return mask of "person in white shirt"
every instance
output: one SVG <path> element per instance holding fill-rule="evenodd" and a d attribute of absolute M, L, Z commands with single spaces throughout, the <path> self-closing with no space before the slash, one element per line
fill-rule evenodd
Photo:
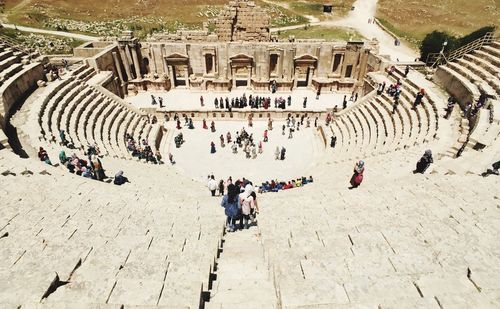
<path fill-rule="evenodd" d="M 214 175 L 211 175 L 209 178 L 207 186 L 211 192 L 212 196 L 215 196 L 216 191 L 217 187 L 217 182 L 215 180 Z"/>

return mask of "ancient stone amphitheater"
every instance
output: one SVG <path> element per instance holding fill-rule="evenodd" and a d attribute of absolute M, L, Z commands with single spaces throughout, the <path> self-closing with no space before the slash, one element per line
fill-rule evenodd
<path fill-rule="evenodd" d="M 61 59 L 48 59 L 5 42 L 0 43 L 1 142 L 0 155 L 0 278 L 0 308 L 453 308 L 496 308 L 500 307 L 499 176 L 481 177 L 481 173 L 499 160 L 500 104 L 500 41 L 492 39 L 438 67 L 432 79 L 421 72 L 421 64 L 413 64 L 408 77 L 403 77 L 406 64 L 393 63 L 371 51 L 366 51 L 378 61 L 377 70 L 361 68 L 359 77 L 325 81 L 318 78 L 303 86 L 314 91 L 319 84 L 349 95 L 353 85 L 361 85 L 362 97 L 346 109 L 333 114 L 333 121 L 326 126 L 324 117 L 333 110 L 314 111 L 321 117 L 316 135 L 324 144 L 310 171 L 316 182 L 303 188 L 259 195 L 260 212 L 257 226 L 237 233 L 225 233 L 225 218 L 219 199 L 211 199 L 204 183 L 194 181 L 169 164 L 159 166 L 136 161 L 127 149 L 124 134 L 129 133 L 138 141 L 145 139 L 166 158 L 174 133 L 161 122 L 151 124 L 147 115 L 162 117 L 167 111 L 141 109 L 125 101 L 124 94 L 147 89 L 173 89 L 178 77 L 172 70 L 179 62 L 184 66 L 187 55 L 165 56 L 165 81 L 146 68 L 122 42 L 94 42 L 87 58 L 76 50 L 68 70 L 61 69 L 61 79 L 51 79 L 43 67 L 58 66 Z M 49 166 L 36 158 L 38 147 L 46 148 L 54 164 L 60 150 L 77 151 L 92 144 L 99 146 L 108 175 L 123 169 L 132 182 L 121 187 L 70 174 L 62 165 Z M 462 103 L 477 101 L 481 90 L 491 95 L 488 106 L 479 110 L 475 117 L 464 118 L 458 104 L 448 120 L 443 117 L 450 93 Z M 187 109 L 194 119 L 231 117 L 245 121 L 250 110 L 233 112 Z M 367 167 L 364 184 L 356 190 L 346 189 L 354 162 L 363 158 Z M 391 96 L 376 93 L 379 82 L 393 83 L 402 81 L 400 104 L 394 115 Z M 424 175 L 411 173 L 425 149 L 433 149 L 435 162 Z M 230 88 L 233 77 L 226 66 L 223 78 L 204 77 Z M 426 90 L 425 103 L 412 110 L 413 98 L 422 87 Z M 278 79 L 280 90 L 300 86 L 285 77 Z M 278 119 L 289 112 L 300 115 L 300 109 L 292 111 L 265 111 Z M 76 150 L 60 145 L 60 129 Z M 333 133 L 339 139 L 334 150 L 327 146 Z M 313 58 L 291 58 L 298 65 Z M 150 43 L 149 58 L 159 54 Z M 118 61 L 109 68 L 103 58 Z M 196 78 L 188 77 L 191 87 L 197 87 Z M 195 91 L 215 91 L 208 86 Z M 384 71 L 394 64 L 393 74 Z M 212 65 L 223 61 L 214 56 Z M 138 52 L 145 56 L 144 44 Z"/>

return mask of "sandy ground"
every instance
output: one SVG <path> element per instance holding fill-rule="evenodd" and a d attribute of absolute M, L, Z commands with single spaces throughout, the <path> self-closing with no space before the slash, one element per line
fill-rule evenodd
<path fill-rule="evenodd" d="M 355 29 L 368 39 L 376 38 L 379 42 L 380 50 L 380 54 L 385 55 L 390 55 L 392 61 L 413 61 L 419 56 L 416 52 L 402 43 L 399 47 L 394 45 L 394 38 L 391 36 L 376 24 L 372 23 L 368 23 L 368 19 L 373 19 L 376 13 L 376 9 L 378 0 L 359 0 L 354 3 L 355 9 L 348 14 L 346 18 L 337 21 L 325 22 L 324 25 L 341 26 L 350 27 Z"/>
<path fill-rule="evenodd" d="M 315 26 L 348 27 L 353 28 L 368 39 L 377 39 L 379 43 L 381 55 L 389 55 L 392 61 L 403 61 L 401 62 L 413 61 L 418 57 L 418 53 L 403 43 L 399 46 L 394 46 L 394 38 L 376 24 L 372 23 L 368 23 L 368 19 L 373 19 L 376 13 L 377 4 L 378 0 L 358 0 L 352 5 L 356 8 L 348 13 L 349 14 L 344 18 L 337 20 L 330 20 L 310 23 L 310 25 Z M 294 26 L 290 26 L 270 29 L 272 32 L 289 30 L 301 28 L 305 25 L 296 25 Z"/>
<path fill-rule="evenodd" d="M 249 94 L 270 97 L 272 107 L 268 110 L 276 110 L 274 107 L 274 98 L 282 97 L 286 99 L 290 94 L 292 97 L 292 102 L 291 106 L 287 106 L 287 110 L 308 111 L 323 111 L 336 105 L 341 109 L 343 100 L 345 94 L 341 93 L 335 93 L 328 91 L 323 91 L 318 100 L 316 100 L 316 92 L 309 90 L 296 90 L 292 92 L 280 92 L 273 94 L 270 92 L 260 92 L 244 90 L 237 90 L 229 92 L 206 92 L 184 89 L 174 89 L 167 92 L 142 92 L 135 96 L 126 97 L 125 100 L 138 108 L 148 108 L 155 107 L 160 111 L 191 110 L 215 110 L 214 100 L 216 97 L 231 98 L 241 97 L 245 93 L 248 99 Z M 164 105 L 164 109 L 159 109 L 159 105 L 151 105 L 151 95 L 163 98 Z M 307 107 L 303 109 L 303 103 L 304 97 L 307 97 Z M 204 97 L 204 108 L 200 103 L 200 96 Z M 347 94 L 347 101 L 351 97 Z M 353 103 L 348 101 L 348 106 Z M 248 106 L 246 109 L 251 110 Z"/>
<path fill-rule="evenodd" d="M 208 174 L 213 174 L 217 180 L 226 179 L 230 176 L 234 179 L 244 177 L 260 184 L 264 181 L 273 179 L 284 180 L 289 180 L 304 176 L 310 176 L 307 172 L 314 161 L 315 155 L 319 152 L 317 147 L 323 147 L 311 120 L 311 128 L 301 127 L 300 131 L 295 131 L 292 139 L 288 139 L 288 128 L 283 136 L 281 128 L 284 122 L 273 121 L 273 130 L 268 132 L 269 142 L 263 143 L 263 153 L 257 155 L 257 159 L 247 159 L 244 153 L 240 147 L 237 154 L 233 154 L 230 146 L 220 147 L 220 135 L 230 132 L 234 141 L 235 133 L 243 128 L 253 135 L 258 147 L 258 141 L 263 141 L 263 133 L 267 126 L 267 121 L 254 121 L 254 126 L 250 129 L 246 123 L 231 121 L 220 121 L 215 123 L 216 129 L 214 133 L 209 130 L 202 129 L 202 121 L 194 121 L 195 129 L 191 130 L 184 127 L 180 130 L 175 129 L 173 122 L 169 122 L 169 128 L 175 130 L 170 143 L 170 151 L 173 155 L 176 162 L 175 168 L 195 180 L 205 182 Z M 275 160 L 275 150 L 277 146 L 287 148 L 285 161 Z M 176 148 L 173 139 L 181 130 L 186 141 L 180 148 Z M 210 144 L 212 140 L 216 145 L 216 154 L 210 154 Z"/>

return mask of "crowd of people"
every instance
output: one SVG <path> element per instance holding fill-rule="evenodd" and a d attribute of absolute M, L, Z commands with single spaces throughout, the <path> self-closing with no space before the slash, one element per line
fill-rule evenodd
<path fill-rule="evenodd" d="M 222 181 L 221 189 L 225 191 L 221 191 L 222 198 L 221 205 L 224 209 L 227 218 L 226 223 L 226 228 L 228 232 L 233 232 L 239 229 L 248 229 L 250 225 L 256 223 L 256 217 L 259 212 L 259 207 L 257 201 L 257 197 L 252 182 L 243 178 L 243 180 L 238 180 L 233 184 L 231 176 L 224 185 Z"/>
<path fill-rule="evenodd" d="M 258 187 L 258 192 L 260 193 L 273 192 L 277 192 L 281 190 L 286 190 L 294 188 L 301 187 L 309 183 L 313 183 L 313 177 L 311 176 L 308 178 L 304 177 L 290 180 L 288 182 L 284 181 L 278 181 L 273 180 L 262 183 L 262 185 Z"/>
<path fill-rule="evenodd" d="M 214 105 L 215 109 L 225 109 L 230 112 L 234 109 L 240 109 L 248 107 L 252 109 L 257 109 L 262 108 L 266 110 L 274 105 L 274 108 L 279 109 L 286 109 L 287 106 L 291 106 L 292 102 L 292 98 L 290 94 L 286 99 L 282 97 L 277 97 L 273 100 L 269 97 L 254 95 L 249 94 L 248 98 L 244 92 L 243 96 L 230 98 L 226 96 L 225 98 L 222 97 L 214 99 Z M 204 100 L 202 95 L 200 101 L 201 106 L 204 106 Z M 307 98 L 304 98 L 303 107 L 306 108 Z"/>
<path fill-rule="evenodd" d="M 161 153 L 157 149 L 154 153 L 151 147 L 144 138 L 141 143 L 138 144 L 130 134 L 126 132 L 125 136 L 125 140 L 127 145 L 127 150 L 130 151 L 131 155 L 141 160 L 145 160 L 145 162 L 149 162 L 155 164 L 163 164 Z"/>
<path fill-rule="evenodd" d="M 69 158 L 66 154 L 65 150 L 61 150 L 58 155 L 59 163 L 67 169 L 70 173 L 87 178 L 102 181 L 109 178 L 105 173 L 102 163 L 97 154 L 95 147 L 90 146 L 85 153 L 86 157 L 82 158 L 78 157 L 74 152 Z M 43 147 L 39 147 L 38 155 L 39 159 L 47 164 L 52 165 L 52 163 L 47 152 Z M 112 182 L 118 186 L 130 181 L 123 175 L 123 171 L 119 171 L 115 176 Z"/>

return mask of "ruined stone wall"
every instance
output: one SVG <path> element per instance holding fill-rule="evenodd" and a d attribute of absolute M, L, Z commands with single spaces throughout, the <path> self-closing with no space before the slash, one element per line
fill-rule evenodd
<path fill-rule="evenodd" d="M 316 84 L 346 82 L 350 85 L 360 82 L 367 71 L 374 69 L 367 67 L 369 60 L 373 61 L 372 47 L 362 42 L 347 43 L 317 41 L 319 42 L 264 42 L 260 43 L 244 42 L 239 43 L 233 42 L 180 43 L 170 42 L 147 42 L 141 43 L 140 54 L 141 59 L 146 59 L 149 64 L 148 70 L 143 70 L 143 77 L 160 76 L 171 79 L 173 74 L 172 67 L 176 66 L 177 75 L 181 69 L 183 79 L 186 71 L 190 78 L 201 79 L 203 83 L 210 81 L 232 80 L 239 71 L 239 75 L 248 73 L 251 83 L 267 83 L 273 80 L 285 83 L 291 83 L 298 78 L 309 80 L 315 79 Z M 339 60 L 334 69 L 336 54 Z M 210 71 L 207 65 L 212 66 Z M 270 64 L 273 57 L 274 63 Z"/>
<path fill-rule="evenodd" d="M 236 0 L 230 2 L 224 9 L 216 21 L 216 31 L 219 41 L 228 41 L 266 42 L 270 40 L 270 33 L 269 28 L 270 18 L 265 12 L 252 1 L 244 0 Z"/>
<path fill-rule="evenodd" d="M 113 71 L 121 80 L 125 89 L 127 84 L 141 85 L 141 89 L 148 87 L 143 85 L 167 85 L 203 90 L 230 90 L 236 87 L 245 87 L 249 89 L 267 90 L 271 82 L 276 82 L 279 89 L 288 90 L 304 87 L 311 89 L 325 87 L 333 90 L 346 91 L 362 85 L 363 79 L 366 73 L 375 70 L 374 63 L 377 58 L 377 47 L 369 42 L 329 42 L 320 40 L 303 42 L 164 42 L 151 41 L 141 42 L 131 36 L 124 36 L 105 50 L 88 60 L 89 64 L 100 70 Z"/>

